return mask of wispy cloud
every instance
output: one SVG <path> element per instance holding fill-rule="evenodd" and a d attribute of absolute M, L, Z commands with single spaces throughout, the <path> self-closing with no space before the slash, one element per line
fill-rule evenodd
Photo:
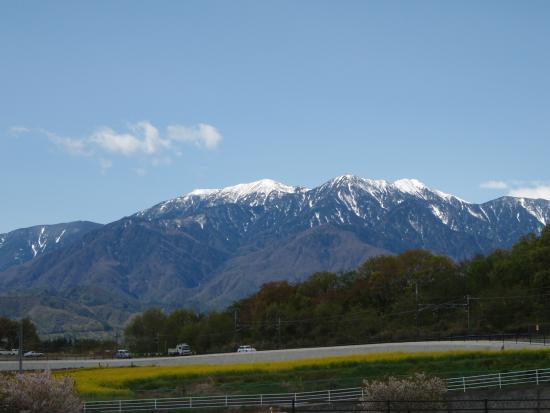
<path fill-rule="evenodd" d="M 37 130 L 44 134 L 52 143 L 61 148 L 72 154 L 76 155 L 80 155 L 89 156 L 93 154 L 93 150 L 92 150 L 84 139 L 77 139 L 60 136 L 56 134 L 42 129 Z M 33 131 L 29 130 L 30 131 L 24 133 L 30 133 Z"/>
<path fill-rule="evenodd" d="M 509 191 L 509 195 L 517 197 L 521 197 L 539 199 L 539 198 L 544 199 L 550 200 L 550 185 L 538 185 L 540 186 L 526 187 L 521 187 L 513 189 Z"/>
<path fill-rule="evenodd" d="M 99 158 L 102 174 L 112 167 L 112 161 L 108 160 L 105 156 L 139 157 L 148 159 L 153 166 L 162 165 L 167 165 L 171 163 L 171 156 L 182 156 L 184 145 L 190 145 L 210 150 L 217 148 L 222 140 L 222 136 L 216 127 L 203 123 L 193 126 L 188 126 L 176 124 L 167 126 L 163 133 L 149 121 L 143 121 L 128 125 L 127 130 L 123 131 L 118 131 L 113 128 L 105 126 L 98 128 L 89 135 L 82 138 L 72 137 L 65 137 L 51 131 L 39 128 L 35 129 L 22 126 L 15 126 L 10 129 L 10 133 L 15 136 L 25 134 L 39 134 L 47 137 L 51 143 L 74 155 L 95 156 Z"/>
<path fill-rule="evenodd" d="M 538 180 L 527 181 L 523 180 L 512 180 L 508 181 L 496 180 L 490 180 L 480 184 L 480 187 L 485 189 L 500 190 L 507 190 L 507 194 L 511 196 L 538 199 L 545 199 L 550 200 L 550 183 Z"/>
<path fill-rule="evenodd" d="M 504 189 L 508 188 L 508 184 L 506 182 L 502 181 L 494 180 L 489 180 L 491 181 L 487 181 L 480 184 L 480 187 L 486 189 Z"/>
<path fill-rule="evenodd" d="M 210 125 L 201 123 L 197 126 L 192 127 L 188 127 L 180 125 L 172 125 L 167 127 L 168 136 L 171 140 L 191 143 L 199 147 L 203 147 L 209 149 L 213 149 L 217 147 L 221 141 L 222 137 L 217 129 Z"/>
<path fill-rule="evenodd" d="M 19 126 L 14 126 L 9 129 L 9 133 L 13 135 L 16 135 L 29 132 L 31 131 L 30 129 L 25 127 Z"/>

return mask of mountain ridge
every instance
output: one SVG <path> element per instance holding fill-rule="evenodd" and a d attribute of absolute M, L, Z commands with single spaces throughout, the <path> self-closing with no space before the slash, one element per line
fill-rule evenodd
<path fill-rule="evenodd" d="M 181 306 L 191 306 L 202 311 L 223 306 L 257 290 L 262 283 L 277 280 L 299 280 L 316 271 L 343 271 L 354 268 L 369 257 L 382 254 L 396 254 L 408 249 L 422 248 L 460 260 L 511 246 L 521 236 L 531 232 L 538 233 L 550 219 L 550 201 L 503 197 L 480 204 L 469 203 L 453 195 L 429 188 L 418 180 L 404 179 L 393 182 L 367 179 L 348 174 L 339 176 L 311 189 L 282 184 L 272 180 L 263 180 L 219 189 L 195 190 L 85 233 L 72 243 L 0 272 L 0 289 L 10 293 L 31 289 L 42 291 L 49 288 L 62 298 L 72 300 L 81 306 L 90 293 L 73 293 L 95 289 L 98 299 L 86 304 L 86 316 L 113 328 L 121 327 L 124 317 L 147 306 L 158 306 L 169 309 Z M 118 308 L 111 317 L 100 296 L 107 293 L 116 296 Z"/>

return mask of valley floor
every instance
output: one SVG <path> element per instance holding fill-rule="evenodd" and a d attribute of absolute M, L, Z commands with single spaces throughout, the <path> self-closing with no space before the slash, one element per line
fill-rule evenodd
<path fill-rule="evenodd" d="M 414 352 L 393 351 L 389 348 L 386 352 L 287 360 L 274 362 L 263 361 L 210 364 L 194 364 L 175 366 L 161 366 L 82 369 L 55 373 L 59 375 L 68 374 L 75 379 L 78 390 L 85 399 L 176 397 L 188 395 L 248 394 L 309 391 L 361 386 L 363 380 L 392 376 L 405 376 L 420 372 L 445 377 L 452 377 L 527 369 L 550 367 L 550 350 L 539 348 L 507 350 L 493 349 L 432 351 Z"/>

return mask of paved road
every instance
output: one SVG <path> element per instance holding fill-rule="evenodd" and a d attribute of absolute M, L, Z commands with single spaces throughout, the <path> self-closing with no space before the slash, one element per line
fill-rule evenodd
<path fill-rule="evenodd" d="M 230 353 L 201 355 L 182 357 L 140 358 L 128 360 L 107 359 L 71 360 L 24 360 L 24 369 L 33 370 L 49 370 L 79 368 L 139 366 L 208 365 L 281 361 L 336 356 L 391 352 L 424 352 L 460 350 L 501 350 L 503 342 L 497 341 L 428 341 L 425 342 L 389 343 L 346 346 L 309 348 L 299 349 L 261 351 L 250 353 Z M 505 342 L 504 349 L 531 349 L 542 348 L 542 345 L 533 345 L 526 343 Z M 0 371 L 18 370 L 18 361 L 0 361 Z"/>

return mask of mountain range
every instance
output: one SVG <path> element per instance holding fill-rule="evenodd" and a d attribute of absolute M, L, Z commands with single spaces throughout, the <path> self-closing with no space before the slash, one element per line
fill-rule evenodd
<path fill-rule="evenodd" d="M 276 280 L 300 280 L 317 271 L 342 271 L 355 268 L 369 257 L 382 254 L 395 254 L 411 248 L 422 248 L 460 260 L 508 247 L 528 232 L 538 233 L 550 220 L 550 200 L 503 197 L 481 204 L 469 203 L 455 196 L 431 189 L 413 178 L 390 182 L 343 175 L 312 189 L 285 185 L 268 179 L 219 189 L 196 190 L 106 225 L 83 222 L 34 227 L 0 235 L 0 315 L 16 316 L 30 314 L 42 334 L 99 332 L 121 327 L 130 316 L 146 307 L 157 306 L 167 309 L 188 306 L 202 311 L 222 307 L 257 290 L 263 283 Z"/>

